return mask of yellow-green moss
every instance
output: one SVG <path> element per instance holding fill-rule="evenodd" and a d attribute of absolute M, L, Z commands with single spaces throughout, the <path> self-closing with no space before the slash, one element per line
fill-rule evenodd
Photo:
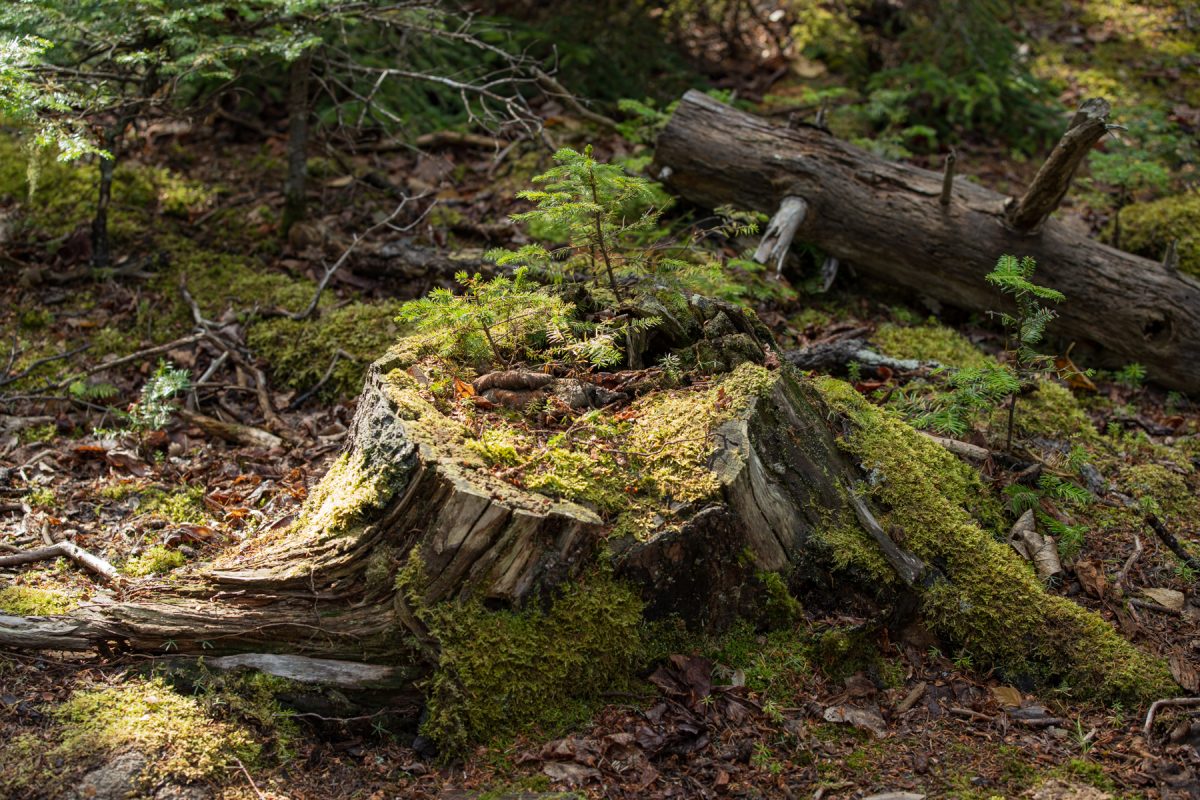
<path fill-rule="evenodd" d="M 321 380 L 339 349 L 351 357 L 340 357 L 321 393 L 329 398 L 354 396 L 360 391 L 367 365 L 383 354 L 395 340 L 399 329 L 395 320 L 401 304 L 392 300 L 375 303 L 355 302 L 301 322 L 281 317 L 260 321 L 249 330 L 249 345 L 268 362 L 272 374 L 281 385 L 297 389 L 310 388 Z"/>
<path fill-rule="evenodd" d="M 1015 426 L 1018 437 L 1038 437 L 1074 444 L 1082 444 L 1098 441 L 1099 436 L 1092 421 L 1068 388 L 1051 380 L 1038 381 L 1037 389 L 1031 393 L 1020 397 L 1017 404 Z M 1007 429 L 1007 404 L 1003 404 L 992 411 L 988 423 L 995 439 L 1003 437 Z"/>
<path fill-rule="evenodd" d="M 380 508 L 391 497 L 390 476 L 385 468 L 371 469 L 367 467 L 364 455 L 343 453 L 331 465 L 324 477 L 307 498 L 293 528 L 303 528 L 335 535 L 349 533 L 368 510 Z"/>
<path fill-rule="evenodd" d="M 184 554 L 177 550 L 172 550 L 160 545 L 156 545 L 149 548 L 140 555 L 126 562 L 122 569 L 125 574 L 135 577 L 142 577 L 150 575 L 160 575 L 168 573 L 183 566 L 187 562 Z"/>
<path fill-rule="evenodd" d="M 515 427 L 493 428 L 468 447 L 491 465 L 508 466 L 526 464 L 520 476 L 524 486 L 534 492 L 583 504 L 615 521 L 616 533 L 640 536 L 671 523 L 672 507 L 714 497 L 720 486 L 708 463 L 714 444 L 712 434 L 718 425 L 742 413 L 753 398 L 770 391 L 778 375 L 760 366 L 745 362 L 712 386 L 701 389 L 662 390 L 635 401 L 617 417 L 595 411 L 574 423 L 579 432 L 568 439 L 555 435 L 544 444 L 537 443 L 529 431 Z"/>
<path fill-rule="evenodd" d="M 1186 194 L 1143 203 L 1134 203 L 1122 209 L 1119 216 L 1121 229 L 1121 246 L 1125 249 L 1158 261 L 1162 259 L 1170 242 L 1176 239 L 1180 270 L 1195 275 L 1200 275 L 1200 192 L 1190 192 Z"/>
<path fill-rule="evenodd" d="M 949 578 L 922 592 L 923 611 L 934 629 L 972 655 L 978 666 L 995 666 L 1007 675 L 1032 677 L 1046 683 L 1065 682 L 1082 696 L 1139 702 L 1170 692 L 1174 685 L 1164 663 L 1138 650 L 1101 618 L 1066 599 L 1047 593 L 1030 568 L 1005 546 L 984 532 L 964 507 L 978 483 L 973 472 L 937 444 L 912 429 L 897 416 L 870 404 L 846 383 L 823 378 L 816 383 L 830 406 L 853 422 L 854 432 L 840 443 L 877 477 L 870 492 L 879 507 L 887 510 L 880 521 L 886 529 L 899 528 L 904 534 L 904 546 L 928 564 L 939 564 Z"/>
<path fill-rule="evenodd" d="M 448 603 L 418 612 L 441 647 L 438 667 L 428 686 L 428 718 L 422 730 L 449 754 L 459 753 L 470 744 L 504 737 L 531 727 L 553 730 L 582 719 L 604 691 L 627 679 L 642 654 L 639 636 L 642 604 L 636 592 L 604 575 L 591 575 L 572 584 L 544 610 L 490 611 L 477 602 Z"/>
<path fill-rule="evenodd" d="M 77 603 L 73 598 L 61 592 L 43 588 L 27 586 L 10 586 L 0 589 L 0 612 L 18 616 L 46 616 L 64 614 L 76 607 Z"/>
<path fill-rule="evenodd" d="M 205 487 L 197 485 L 178 491 L 167 492 L 152 488 L 142 493 L 139 508 L 139 514 L 159 517 L 174 523 L 187 523 L 202 524 L 210 520 L 202 502 L 205 495 Z"/>
<path fill-rule="evenodd" d="M 94 214 L 98 195 L 99 170 L 95 163 L 63 163 L 56 160 L 53 153 L 42 151 L 34 155 L 31 169 L 31 151 L 21 142 L 10 136 L 0 136 L 0 195 L 21 201 L 25 225 L 32 226 L 53 236 L 63 236 L 89 222 Z M 118 245 L 135 239 L 148 231 L 155 216 L 160 212 L 185 218 L 208 205 L 215 193 L 212 189 L 162 167 L 150 166 L 126 159 L 119 162 L 114 171 L 111 206 L 109 216 L 110 235 Z M 29 196 L 31 174 L 35 179 L 33 195 Z"/>
<path fill-rule="evenodd" d="M 57 503 L 57 497 L 53 489 L 49 487 L 39 487 L 28 492 L 23 498 L 26 503 L 33 507 L 48 509 L 53 508 Z"/>
<path fill-rule="evenodd" d="M 979 368 L 995 364 L 995 360 L 986 355 L 961 334 L 950 328 L 931 321 L 925 324 L 914 326 L 904 326 L 887 323 L 880 326 L 872 337 L 872 341 L 877 345 L 882 353 L 895 358 L 937 362 L 946 366 L 958 368 Z"/>
<path fill-rule="evenodd" d="M 1136 464 L 1121 468 L 1118 479 L 1118 484 L 1124 492 L 1132 496 L 1144 510 L 1181 521 L 1192 522 L 1200 515 L 1200 499 L 1182 475 L 1157 464 Z"/>
<path fill-rule="evenodd" d="M 81 770 L 93 768 L 121 752 L 132 750 L 145 755 L 147 762 L 139 781 L 143 793 L 164 780 L 186 782 L 223 778 L 237 759 L 248 765 L 255 764 L 262 749 L 243 727 L 209 717 L 197 699 L 180 695 L 160 679 L 131 678 L 119 686 L 74 692 L 67 701 L 49 711 L 55 723 L 44 735 L 23 737 L 0 746 L 5 762 L 19 755 L 23 764 L 56 764 L 54 769 L 26 769 L 0 779 L 0 787 L 13 792 L 13 796 L 56 796 L 67 793 L 67 781 Z"/>

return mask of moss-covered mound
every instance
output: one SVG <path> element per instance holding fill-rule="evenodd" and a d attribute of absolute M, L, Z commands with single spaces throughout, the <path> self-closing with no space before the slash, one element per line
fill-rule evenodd
<path fill-rule="evenodd" d="M 979 666 L 994 666 L 1010 680 L 1032 680 L 1042 685 L 1069 685 L 1078 695 L 1108 701 L 1143 702 L 1171 692 L 1175 685 L 1165 664 L 1138 650 L 1099 616 L 1045 590 L 1030 567 L 1005 546 L 984 532 L 966 509 L 981 489 L 978 475 L 932 441 L 918 433 L 893 414 L 870 404 L 847 384 L 833 379 L 820 379 L 818 387 L 831 407 L 851 421 L 854 429 L 841 445 L 858 459 L 873 478 L 871 496 L 886 512 L 880 520 L 886 529 L 903 531 L 904 546 L 928 564 L 939 566 L 947 577 L 922 592 L 923 611 L 932 628 L 971 655 Z M 884 578 L 875 560 L 857 565 Z"/>
<path fill-rule="evenodd" d="M 0 771 L 0 794 L 12 797 L 65 797 L 67 782 L 81 770 L 95 768 L 124 753 L 137 753 L 140 772 L 133 780 L 146 793 L 163 781 L 190 782 L 224 776 L 239 760 L 251 766 L 257 762 L 262 749 L 250 731 L 238 723 L 217 719 L 207 711 L 199 698 L 181 695 L 161 679 L 132 678 L 117 686 L 76 691 L 67 701 L 49 710 L 54 723 L 45 737 L 26 735 L 0 746 L 0 761 L 9 766 Z M 68 770 L 47 767 L 68 764 Z"/>
<path fill-rule="evenodd" d="M 1131 204 L 1120 211 L 1121 246 L 1125 249 L 1155 260 L 1162 259 L 1171 241 L 1177 241 L 1179 269 L 1200 277 L 1200 192 L 1189 193 L 1148 202 Z"/>
<path fill-rule="evenodd" d="M 888 323 L 881 325 L 871 338 L 883 354 L 896 358 L 936 362 L 947 367 L 962 368 L 977 368 L 994 364 L 994 360 L 985 354 L 965 337 L 953 329 L 931 321 L 924 324 L 915 326 L 904 326 Z"/>

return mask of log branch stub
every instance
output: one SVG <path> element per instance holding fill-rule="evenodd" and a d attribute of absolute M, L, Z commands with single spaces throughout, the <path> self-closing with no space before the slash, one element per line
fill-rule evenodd
<path fill-rule="evenodd" d="M 944 162 L 944 168 L 942 190 L 940 198 L 940 205 L 945 206 L 950 205 L 955 173 L 957 155 L 952 149 L 947 155 Z"/>
<path fill-rule="evenodd" d="M 764 264 L 774 261 L 776 265 L 776 275 L 780 275 L 788 252 L 799 226 L 804 222 L 808 211 L 808 203 L 801 197 L 791 195 L 783 197 L 778 209 L 767 225 L 754 256 L 756 262 Z"/>
<path fill-rule="evenodd" d="M 1006 222 L 1016 231 L 1030 233 L 1038 231 L 1049 216 L 1059 207 L 1069 188 L 1077 168 L 1090 150 L 1108 130 L 1108 120 L 1111 109 L 1106 100 L 1092 97 L 1082 103 L 1062 137 L 1049 156 L 1039 169 L 1032 182 L 1022 197 L 1008 203 L 1006 209 Z"/>

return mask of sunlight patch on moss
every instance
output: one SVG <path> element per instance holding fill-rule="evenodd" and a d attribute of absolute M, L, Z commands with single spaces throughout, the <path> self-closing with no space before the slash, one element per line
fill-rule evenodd
<path fill-rule="evenodd" d="M 146 549 L 142 554 L 127 561 L 121 570 L 124 574 L 135 577 L 143 577 L 151 575 L 163 575 L 181 567 L 186 564 L 186 558 L 182 552 L 169 549 L 161 545 L 156 545 Z"/>
<path fill-rule="evenodd" d="M 73 598 L 59 591 L 37 587 L 17 585 L 0 589 L 0 612 L 17 616 L 48 616 L 64 614 L 75 608 L 77 604 Z"/>

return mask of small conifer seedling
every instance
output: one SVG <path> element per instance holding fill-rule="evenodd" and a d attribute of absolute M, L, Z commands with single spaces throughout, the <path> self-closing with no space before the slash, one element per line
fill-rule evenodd
<path fill-rule="evenodd" d="M 1018 388 L 1010 393 L 1006 449 L 1011 448 L 1017 399 L 1021 390 L 1032 384 L 1037 373 L 1052 363 L 1050 357 L 1039 353 L 1035 348 L 1042 342 L 1047 325 L 1058 315 L 1042 302 L 1060 303 L 1066 298 L 1061 292 L 1032 282 L 1037 262 L 1028 256 L 1019 259 L 1011 255 L 1002 255 L 995 268 L 985 279 L 1005 294 L 1012 296 L 1016 305 L 1015 313 L 991 312 L 1003 323 L 1008 335 L 1007 348 L 1013 359 Z"/>

